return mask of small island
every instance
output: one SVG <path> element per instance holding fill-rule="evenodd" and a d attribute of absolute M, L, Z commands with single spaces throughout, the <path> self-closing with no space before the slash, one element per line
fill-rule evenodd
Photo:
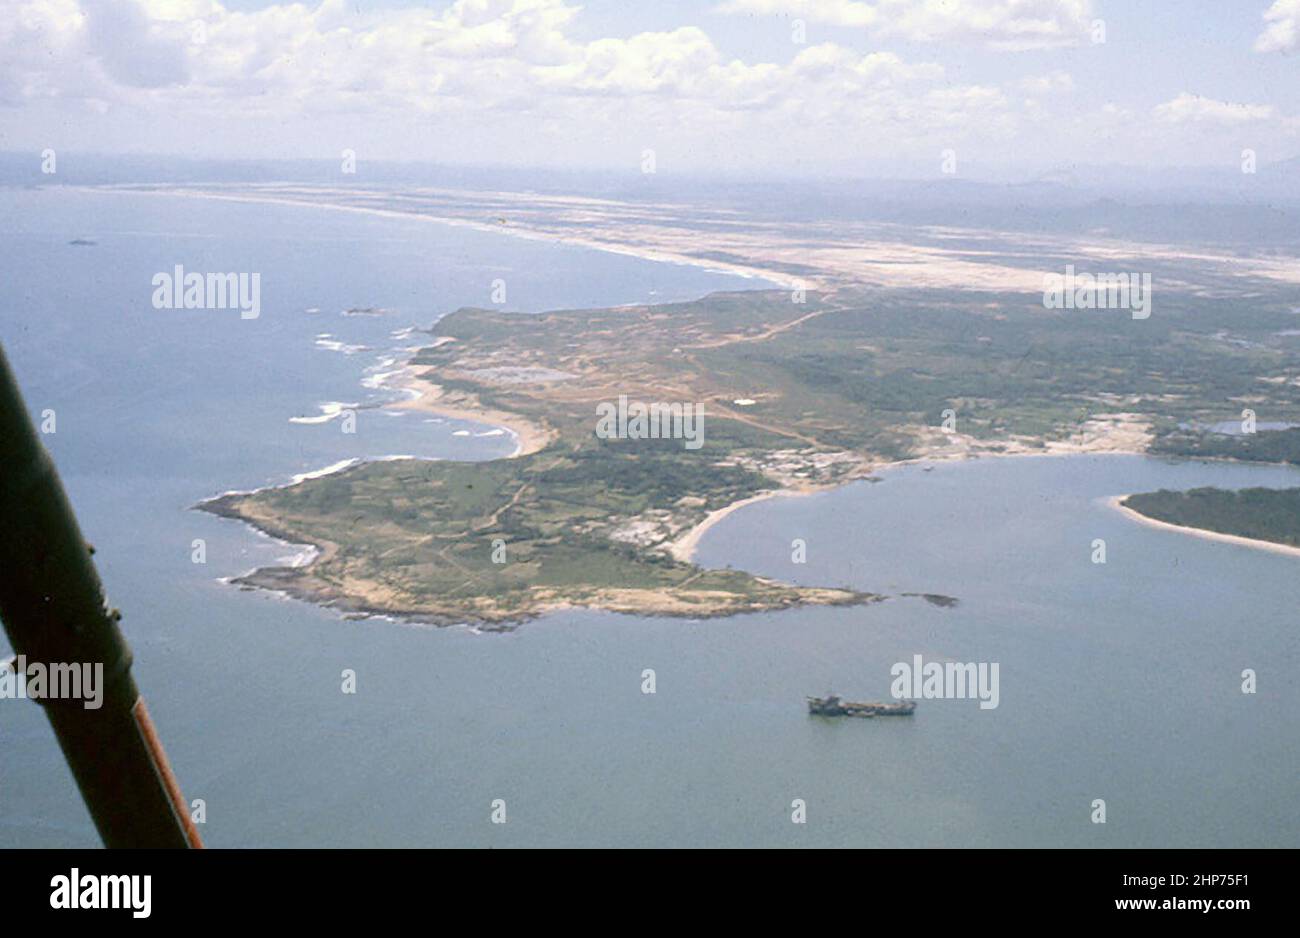
<path fill-rule="evenodd" d="M 1183 491 L 1162 490 L 1150 493 L 1134 494 L 1116 499 L 1116 504 L 1129 513 L 1160 524 L 1248 546 L 1273 547 L 1300 556 L 1300 488 L 1279 489 L 1251 488 L 1236 491 L 1206 487 Z"/>

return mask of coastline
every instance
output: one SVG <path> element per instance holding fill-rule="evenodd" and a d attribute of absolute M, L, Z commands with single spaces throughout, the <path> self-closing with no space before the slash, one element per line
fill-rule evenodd
<path fill-rule="evenodd" d="M 785 602 L 769 607 L 730 607 L 678 603 L 667 592 L 651 589 L 605 589 L 592 594 L 590 602 L 576 602 L 541 591 L 530 608 L 500 609 L 488 603 L 467 616 L 464 611 L 412 608 L 386 601 L 384 596 L 355 581 L 345 590 L 340 584 L 319 579 L 312 572 L 316 565 L 334 555 L 338 549 L 332 542 L 312 543 L 280 528 L 275 518 L 249 511 L 244 499 L 249 493 L 228 493 L 203 501 L 195 508 L 242 523 L 287 545 L 306 549 L 311 554 L 304 563 L 255 569 L 226 581 L 241 588 L 264 591 L 332 610 L 347 618 L 385 617 L 395 621 L 441 627 L 459 625 L 480 632 L 503 632 L 558 611 L 579 607 L 615 613 L 669 618 L 710 619 L 786 607 Z M 667 546 L 674 559 L 691 564 L 702 537 L 736 511 L 751 504 L 781 497 L 795 497 L 832 491 L 859 479 L 850 479 L 833 485 L 777 488 L 760 492 L 715 510 Z M 1139 523 L 1199 537 L 1300 558 L 1299 548 L 1173 524 L 1150 518 L 1120 504 L 1127 494 L 1105 498 L 1105 503 Z M 880 601 L 885 596 L 826 588 L 802 588 L 808 595 L 796 604 L 857 605 Z M 988 456 L 1074 455 L 1057 453 L 989 453 L 947 457 L 946 463 Z M 925 460 L 920 458 L 878 465 L 879 470 L 916 464 Z M 951 599 L 920 594 L 902 594 L 920 596 L 937 605 L 955 605 Z"/>
<path fill-rule="evenodd" d="M 1019 444 L 1011 444 L 1001 451 L 972 449 L 923 455 L 882 463 L 864 463 L 863 472 L 833 483 L 817 486 L 775 488 L 742 499 L 709 513 L 703 520 L 672 542 L 669 550 L 674 559 L 691 563 L 702 536 L 732 513 L 754 503 L 775 498 L 798 497 L 833 491 L 880 473 L 902 467 L 949 463 L 995 458 L 1062 457 L 1092 455 L 1117 455 L 1148 456 L 1146 452 L 1126 440 L 1119 443 L 1104 441 L 1090 443 L 1073 443 L 1066 441 L 1049 441 L 1043 448 L 1037 449 Z"/>
<path fill-rule="evenodd" d="M 226 492 L 200 502 L 195 508 L 247 524 L 250 528 L 286 544 L 306 549 L 314 554 L 304 565 L 258 568 L 228 581 L 242 588 L 268 591 L 350 615 L 385 616 L 401 621 L 439 626 L 463 625 L 483 632 L 508 631 L 525 622 L 575 605 L 566 601 L 542 601 L 529 611 L 470 619 L 390 606 L 365 591 L 345 592 L 319 582 L 308 585 L 313 567 L 338 551 L 334 543 L 314 544 L 281 530 L 273 517 L 252 516 L 230 504 L 263 490 L 248 492 Z M 753 494 L 715 510 L 665 546 L 675 560 L 691 564 L 703 536 L 735 512 L 751 504 L 776 498 L 799 497 L 833 491 L 880 471 L 927 463 L 950 463 L 983 458 L 1089 455 L 1146 455 L 1131 436 L 1121 441 L 1103 432 L 1034 449 L 1016 440 L 1000 450 L 983 450 L 973 447 L 935 447 L 936 452 L 883 463 L 865 461 L 854 476 L 822 485 L 787 485 Z M 559 435 L 549 427 L 541 427 L 516 414 L 461 403 L 445 404 L 442 388 L 407 365 L 395 386 L 411 392 L 412 399 L 390 405 L 498 427 L 515 435 L 517 446 L 507 459 L 532 454 L 546 447 Z M 629 603 L 633 589 L 615 601 L 589 607 L 628 614 L 697 618 L 713 618 L 757 610 L 706 611 L 696 608 L 687 612 L 666 608 L 662 602 L 652 602 L 641 608 L 638 603 Z M 290 482 L 266 488 L 291 487 L 313 478 L 347 470 L 371 460 L 355 459 L 294 477 Z M 864 593 L 858 601 L 875 601 L 882 597 Z M 824 594 L 829 598 L 840 591 L 809 589 Z M 830 604 L 842 604 L 846 598 L 836 597 Z"/>
<path fill-rule="evenodd" d="M 337 556 L 340 547 L 328 539 L 315 544 L 281 528 L 276 518 L 249 508 L 244 493 L 228 493 L 197 504 L 194 509 L 242 523 L 255 532 L 290 547 L 302 548 L 303 562 L 260 567 L 238 575 L 221 578 L 221 582 L 243 589 L 271 594 L 329 610 L 346 619 L 378 618 L 407 624 L 440 627 L 461 626 L 478 633 L 507 633 L 526 623 L 560 611 L 580 608 L 623 615 L 702 620 L 773 611 L 803 605 L 851 606 L 872 604 L 888 597 L 879 594 L 832 587 L 791 587 L 793 595 L 774 602 L 709 603 L 709 593 L 674 595 L 671 589 L 635 587 L 598 589 L 584 602 L 556 596 L 551 588 L 536 590 L 533 602 L 525 607 L 503 608 L 492 602 L 477 605 L 470 613 L 463 608 L 422 608 L 392 602 L 381 585 L 351 579 L 346 586 L 313 574 L 314 566 Z M 757 577 L 758 582 L 780 586 L 765 578 Z"/>
<path fill-rule="evenodd" d="M 828 491 L 839 486 L 829 486 L 821 488 L 781 488 L 768 490 L 742 499 L 709 513 L 704 519 L 670 544 L 669 552 L 676 560 L 687 563 L 694 563 L 693 557 L 703 536 L 711 529 L 735 511 L 754 503 L 781 497 L 798 497 L 813 494 L 819 491 Z"/>
<path fill-rule="evenodd" d="M 828 290 L 830 286 L 822 277 L 791 279 L 788 274 L 772 269 L 711 258 L 706 259 L 668 250 L 646 248 L 588 237 L 568 235 L 476 221 L 456 216 L 300 199 L 254 195 L 246 193 L 231 194 L 184 187 L 170 188 L 136 188 L 114 185 L 85 186 L 97 192 L 120 194 L 139 194 L 306 208 L 315 208 L 404 220 L 422 220 L 433 223 L 537 241 L 562 244 L 659 263 L 666 263 L 767 282 L 778 289 Z"/>
<path fill-rule="evenodd" d="M 531 422 L 520 415 L 478 406 L 468 402 L 449 401 L 443 388 L 428 378 L 414 374 L 414 368 L 408 365 L 400 387 L 414 395 L 411 399 L 388 405 L 391 410 L 414 410 L 448 418 L 479 423 L 506 430 L 516 438 L 516 448 L 507 458 L 515 458 L 536 453 L 558 438 L 557 432 L 551 428 Z"/>
<path fill-rule="evenodd" d="M 907 464 L 953 462 L 984 457 L 1059 456 L 1094 454 L 1145 454 L 1152 437 L 1149 418 L 1137 413 L 1102 413 L 1075 426 L 1073 433 L 1062 439 L 1013 438 L 987 441 L 924 427 L 917 442 L 916 455 L 904 460 L 877 463 L 864 453 L 855 476 L 822 485 L 786 484 L 751 495 L 712 511 L 675 538 L 662 540 L 656 546 L 680 562 L 691 563 L 704 536 L 733 513 L 751 504 L 778 497 L 799 496 L 837 489 L 868 474 Z M 95 187 L 98 191 L 183 197 L 325 209 L 398 219 L 422 220 L 534 240 L 557 241 L 604 252 L 728 272 L 778 282 L 781 275 L 776 272 L 579 237 L 570 237 L 434 214 L 293 198 L 184 188 L 147 189 Z M 409 399 L 387 405 L 392 410 L 410 410 L 499 428 L 514 435 L 515 447 L 506 459 L 536 454 L 555 442 L 560 434 L 543 420 L 485 406 L 473 395 L 448 390 L 436 383 L 436 373 L 412 364 L 413 356 L 383 383 L 409 393 Z M 288 590 L 279 590 L 318 604 L 342 608 L 359 601 L 353 609 L 371 614 L 410 615 L 364 595 L 327 590 L 327 597 L 312 589 Z M 1187 533 L 1300 556 L 1300 549 L 1166 524 L 1117 505 L 1145 523 L 1173 528 Z M 252 527 L 289 543 L 297 543 L 274 531 L 274 520 L 229 512 Z M 274 567 L 239 577 L 241 583 L 276 590 Z M 295 477 L 289 485 L 353 467 L 357 461 L 346 461 Z M 328 557 L 331 545 L 307 545 L 319 553 L 297 571 L 301 574 Z M 551 610 L 545 601 L 527 619 Z M 199 506 L 210 511 L 208 504 L 229 502 L 220 496 Z M 666 614 L 647 610 L 641 614 Z M 563 601 L 554 608 L 568 607 Z"/>
<path fill-rule="evenodd" d="M 1132 493 L 1112 496 L 1104 500 L 1106 504 L 1130 519 L 1146 526 L 1209 540 L 1266 551 L 1292 557 L 1300 558 L 1300 548 L 1287 545 L 1219 532 L 1207 529 L 1175 524 L 1150 517 L 1124 505 L 1123 501 Z"/>
<path fill-rule="evenodd" d="M 1033 441 L 1017 438 L 989 444 L 957 434 L 933 434 L 919 447 L 920 455 L 879 464 L 864 456 L 853 476 L 826 484 L 789 483 L 750 495 L 715 510 L 674 539 L 660 544 L 676 561 L 692 564 L 702 537 L 736 511 L 754 503 L 780 497 L 799 497 L 833 490 L 887 468 L 930 462 L 955 462 L 983 457 L 1058 456 L 1094 453 L 1142 455 L 1151 430 L 1139 414 L 1099 414 L 1064 440 Z M 355 581 L 348 590 L 316 578 L 311 571 L 338 551 L 337 545 L 305 542 L 280 529 L 275 519 L 248 512 L 246 504 L 236 507 L 233 503 L 255 493 L 228 492 L 200 503 L 197 508 L 244 522 L 257 531 L 315 553 L 306 563 L 289 567 L 269 567 L 253 570 L 229 581 L 243 588 L 265 590 L 351 615 L 380 616 L 440 626 L 458 624 L 485 631 L 508 630 L 525 621 L 575 605 L 563 599 L 542 598 L 529 609 L 505 611 L 482 608 L 469 618 L 440 611 L 404 608 Z M 387 405 L 393 409 L 413 410 L 502 429 L 514 436 L 517 445 L 507 459 L 536 454 L 560 438 L 556 429 L 518 413 L 484 407 L 475 397 L 447 391 L 413 362 L 414 355 L 383 384 L 406 393 L 408 399 Z M 588 606 L 628 614 L 697 618 L 710 618 L 758 610 L 741 608 L 683 608 L 658 590 L 607 590 Z M 880 599 L 872 594 L 847 595 L 838 590 L 803 588 L 815 603 L 839 604 Z M 350 459 L 294 478 L 282 488 L 352 468 L 371 459 Z"/>

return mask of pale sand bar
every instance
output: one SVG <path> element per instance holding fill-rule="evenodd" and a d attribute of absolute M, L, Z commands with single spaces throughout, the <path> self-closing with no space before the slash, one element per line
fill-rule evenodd
<path fill-rule="evenodd" d="M 1218 532 L 1206 529 L 1179 525 L 1151 518 L 1121 503 L 1130 496 L 1126 494 L 1109 497 L 1105 502 L 1131 519 L 1148 526 L 1203 538 L 1300 558 L 1300 548 L 1282 544 Z"/>

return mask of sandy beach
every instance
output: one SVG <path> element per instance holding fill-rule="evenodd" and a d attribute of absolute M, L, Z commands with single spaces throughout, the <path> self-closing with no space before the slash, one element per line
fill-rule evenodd
<path fill-rule="evenodd" d="M 554 430 L 528 421 L 518 414 L 474 406 L 462 400 L 449 398 L 443 388 L 428 379 L 409 373 L 400 386 L 418 395 L 410 400 L 391 405 L 389 409 L 411 409 L 444 417 L 481 423 L 503 428 L 515 436 L 517 444 L 509 459 L 538 452 L 556 439 L 557 435 Z"/>
<path fill-rule="evenodd" d="M 762 279 L 786 289 L 830 290 L 842 286 L 872 285 L 916 288 L 1002 290 L 1039 294 L 1043 287 L 1043 271 L 1001 262 L 994 251 L 971 253 L 932 243 L 906 243 L 890 236 L 876 226 L 850 226 L 838 231 L 817 230 L 792 238 L 782 224 L 752 220 L 741 230 L 727 213 L 700 207 L 686 219 L 644 218 L 646 206 L 633 201 L 560 199 L 502 192 L 426 190 L 423 203 L 372 204 L 373 192 L 348 188 L 260 184 L 245 186 L 142 186 L 119 184 L 96 186 L 98 192 L 186 197 L 324 209 L 392 218 L 417 219 L 527 239 L 540 240 Z M 997 233 L 1020 250 L 1064 252 L 1102 264 L 1117 257 L 1142 255 L 1211 268 L 1220 275 L 1295 283 L 1295 264 L 1264 255 L 1244 257 L 1165 244 L 1135 244 L 1127 240 L 1093 236 L 1032 237 L 1012 232 Z M 508 223 L 483 220 L 483 211 L 509 216 Z M 960 229 L 982 238 L 980 229 Z M 792 265 L 798 265 L 800 276 L 790 276 Z"/>
<path fill-rule="evenodd" d="M 1016 440 L 1000 443 L 1001 449 L 983 448 L 970 438 L 955 434 L 943 434 L 935 431 L 925 453 L 911 458 L 887 463 L 874 463 L 865 459 L 859 473 L 844 481 L 822 486 L 788 487 L 767 491 L 736 502 L 711 513 L 701 522 L 673 542 L 668 550 L 678 561 L 691 562 L 699 541 L 706 532 L 733 512 L 752 503 L 775 497 L 799 496 L 835 489 L 871 474 L 896 467 L 984 458 L 1015 458 L 1033 456 L 1060 456 L 1094 454 L 1118 455 L 1144 455 L 1151 436 L 1149 424 L 1132 414 L 1106 414 L 1089 421 L 1070 439 L 1047 442 L 1041 449 Z"/>
<path fill-rule="evenodd" d="M 828 491 L 838 486 L 824 486 L 826 487 L 784 488 L 769 490 L 735 502 L 708 514 L 703 521 L 693 527 L 670 545 L 669 550 L 674 559 L 684 562 L 693 562 L 693 556 L 700 540 L 705 533 L 732 513 L 748 505 L 773 498 L 806 496 L 819 491 Z"/>
<path fill-rule="evenodd" d="M 95 187 L 100 192 L 196 198 L 243 203 L 313 208 L 387 218 L 424 221 L 528 240 L 554 242 L 661 263 L 667 263 L 734 275 L 751 280 L 762 280 L 785 289 L 821 290 L 830 288 L 823 279 L 812 276 L 793 279 L 776 265 L 762 262 L 744 263 L 711 257 L 702 259 L 691 252 L 699 247 L 689 238 L 685 247 L 670 245 L 655 247 L 612 240 L 612 235 L 600 236 L 598 228 L 590 234 L 576 231 L 566 233 L 478 221 L 455 214 L 382 208 L 374 206 L 326 202 L 313 198 L 260 195 L 253 192 L 221 192 L 185 187 L 139 188 L 128 186 L 106 185 Z"/>
<path fill-rule="evenodd" d="M 1174 524 L 1148 517 L 1121 503 L 1130 495 L 1124 494 L 1111 497 L 1105 500 L 1108 505 L 1131 519 L 1147 526 L 1176 532 L 1209 540 L 1218 541 L 1300 558 L 1300 548 L 1296 547 L 1203 529 Z"/>

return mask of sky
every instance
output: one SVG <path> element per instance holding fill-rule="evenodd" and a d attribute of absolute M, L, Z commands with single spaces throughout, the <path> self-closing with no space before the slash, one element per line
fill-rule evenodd
<path fill-rule="evenodd" d="M 920 178 L 954 168 L 958 174 L 1034 178 L 1076 165 L 1239 167 L 1246 149 L 1263 165 L 1300 156 L 1300 0 L 587 0 L 325 0 L 293 4 L 240 0 L 0 0 L 0 150 L 150 154 L 211 158 L 286 158 L 380 160 L 716 173 L 741 176 L 897 175 Z"/>

